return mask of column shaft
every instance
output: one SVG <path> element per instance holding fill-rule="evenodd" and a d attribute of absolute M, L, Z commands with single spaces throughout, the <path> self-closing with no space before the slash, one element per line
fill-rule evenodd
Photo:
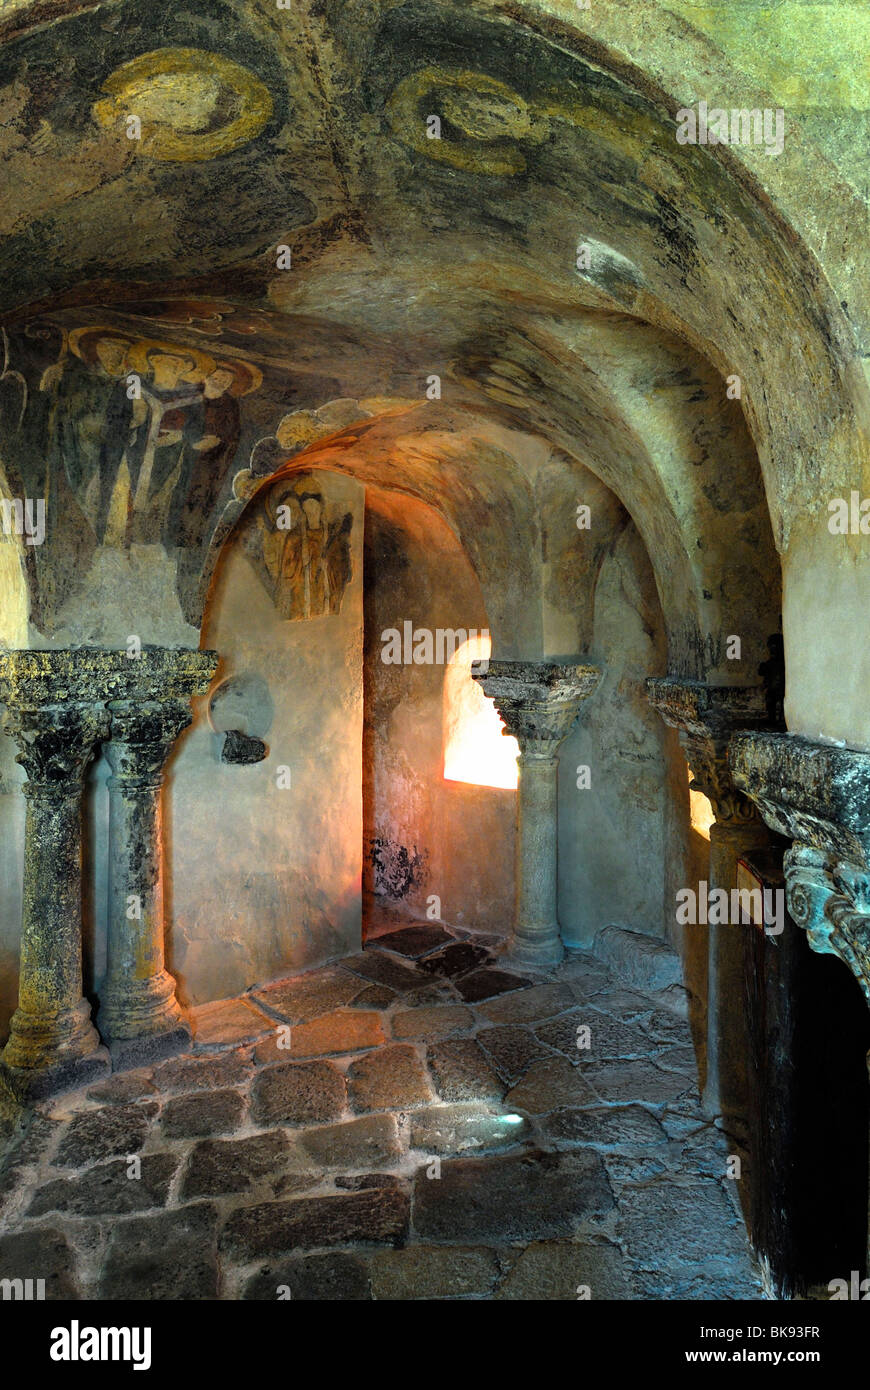
<path fill-rule="evenodd" d="M 496 661 L 482 664 L 473 674 L 488 695 L 492 697 L 506 725 L 505 732 L 515 736 L 519 743 L 515 877 L 515 924 L 509 957 L 519 965 L 547 968 L 559 963 L 565 953 L 558 920 L 558 749 L 574 725 L 582 700 L 592 693 L 600 681 L 600 672 L 592 666 L 531 662 Z"/>
<path fill-rule="evenodd" d="M 83 774 L 106 720 L 94 710 L 61 705 L 33 710 L 9 708 L 4 725 L 21 747 L 18 759 L 27 771 L 24 869 L 18 1003 L 2 1058 L 5 1081 L 20 1099 L 32 1100 L 85 1081 L 108 1070 L 108 1058 L 90 1018 L 90 1008 L 82 993 L 82 864 L 81 823 Z"/>
<path fill-rule="evenodd" d="M 101 992 L 100 1027 L 109 1044 L 115 1065 L 132 1066 L 182 1049 L 190 1043 L 190 1031 L 175 995 L 175 982 L 164 965 L 164 929 L 162 816 L 161 797 L 163 764 L 178 733 L 192 721 L 188 706 L 180 701 L 112 704 L 112 740 L 106 750 L 113 774 L 109 780 L 109 919 L 106 974 Z"/>
<path fill-rule="evenodd" d="M 736 729 L 757 727 L 769 717 L 762 687 L 717 687 L 673 677 L 647 679 L 649 701 L 669 726 L 676 729 L 692 776 L 692 788 L 708 796 L 716 820 L 710 830 L 708 888 L 730 891 L 736 886 L 737 861 L 771 840 L 756 810 L 733 784 L 728 763 L 729 743 Z M 707 926 L 707 1002 L 705 1062 L 703 1096 L 705 1111 L 724 1116 L 730 1132 L 744 1142 L 747 1128 L 748 1080 L 748 1031 L 744 984 L 744 933 L 755 928 L 731 921 Z"/>
<path fill-rule="evenodd" d="M 516 855 L 516 911 L 515 934 L 512 952 L 517 961 L 532 964 L 558 963 L 564 955 L 558 919 L 557 896 L 557 858 L 558 854 L 557 789 L 558 763 L 556 759 L 534 758 L 521 753 L 519 764 Z"/>
<path fill-rule="evenodd" d="M 722 1114 L 740 1139 L 745 1140 L 749 1088 L 747 1031 L 744 974 L 745 933 L 756 928 L 729 921 L 726 925 L 709 925 L 707 1045 L 707 1068 L 703 1099 L 708 1112 Z M 729 891 L 737 885 L 737 861 L 769 843 L 771 837 L 758 817 L 735 823 L 717 820 L 710 828 L 710 890 L 721 887 Z"/>

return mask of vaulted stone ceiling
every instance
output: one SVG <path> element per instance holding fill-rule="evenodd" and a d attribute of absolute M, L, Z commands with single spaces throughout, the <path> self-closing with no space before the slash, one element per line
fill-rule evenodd
<path fill-rule="evenodd" d="M 380 441 L 379 483 L 419 491 L 408 438 L 420 431 L 466 440 L 471 502 L 446 467 L 442 506 L 470 536 L 487 508 L 515 519 L 511 493 L 526 489 L 521 443 L 515 463 L 477 469 L 473 456 L 495 428 L 547 441 L 566 459 L 565 487 L 573 497 L 577 463 L 590 467 L 624 503 L 642 530 L 662 591 L 677 595 L 670 630 L 675 662 L 697 675 L 720 664 L 714 635 L 734 595 L 722 592 L 722 546 L 738 544 L 743 609 L 761 610 L 757 638 L 771 631 L 777 600 L 772 538 L 783 548 L 802 505 L 861 448 L 849 325 L 813 259 L 733 152 L 676 145 L 671 101 L 649 76 L 603 56 L 569 27 L 514 6 L 422 3 L 273 3 L 177 5 L 153 0 L 146 5 L 121 3 L 12 7 L 0 58 L 0 148 L 11 195 L 4 200 L 0 303 L 6 315 L 8 428 L 23 395 L 54 384 L 72 359 L 108 371 L 105 341 L 124 344 L 124 370 L 149 368 L 149 352 L 174 348 L 189 381 L 227 366 L 242 418 L 238 452 L 224 463 L 223 493 L 212 493 L 183 603 L 189 621 L 197 621 L 196 581 L 256 482 L 312 445 L 361 469 L 364 451 Z M 723 377 L 735 372 L 745 384 L 742 406 L 725 400 Z M 305 414 L 350 399 L 360 407 L 333 408 L 312 427 Z M 7 437 L 3 458 L 8 473 L 21 453 Z M 425 399 L 432 374 L 441 378 L 441 402 Z M 589 265 L 576 265 L 580 244 L 589 247 Z M 794 391 L 794 362 L 801 362 L 802 391 Z"/>

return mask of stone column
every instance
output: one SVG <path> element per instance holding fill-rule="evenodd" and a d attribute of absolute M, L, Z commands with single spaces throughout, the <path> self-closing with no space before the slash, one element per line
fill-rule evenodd
<path fill-rule="evenodd" d="M 514 934 L 509 957 L 519 965 L 547 968 L 557 964 L 565 955 L 557 914 L 558 822 L 557 778 L 559 747 L 574 724 L 581 702 L 596 689 L 601 673 L 593 666 L 530 662 L 492 661 L 477 664 L 472 673 L 487 695 L 492 697 L 506 725 L 506 733 L 516 737 L 520 746 L 517 815 Z"/>
<path fill-rule="evenodd" d="M 217 664 L 216 653 L 145 649 L 125 674 L 127 679 L 116 690 L 125 697 L 110 700 L 111 740 L 105 751 L 113 773 L 109 780 L 109 914 L 106 975 L 101 986 L 100 1032 L 108 1042 L 115 1068 L 138 1066 L 187 1048 L 191 1032 L 175 994 L 175 981 L 165 968 L 162 809 L 163 768 L 177 736 L 191 723 L 190 696 L 206 692 Z"/>
<path fill-rule="evenodd" d="M 818 953 L 837 955 L 855 975 L 870 1006 L 870 753 L 819 743 L 800 736 L 781 733 L 746 733 L 735 736 L 729 754 L 735 784 L 754 801 L 770 828 L 794 841 L 785 858 L 786 898 L 791 918 L 806 932 L 810 947 Z M 868 1229 L 868 1262 L 870 1258 L 870 1233 Z"/>
<path fill-rule="evenodd" d="M 728 762 L 728 749 L 735 731 L 764 724 L 769 716 L 763 687 L 716 687 L 697 682 L 668 677 L 647 679 L 648 700 L 669 726 L 676 729 L 692 775 L 691 787 L 709 799 L 716 820 L 710 829 L 709 888 L 736 888 L 737 860 L 769 844 L 770 836 L 754 805 L 735 787 Z M 740 924 L 708 925 L 706 1076 L 702 1093 L 707 1112 L 722 1114 L 737 1139 L 745 1140 L 748 1083 L 743 972 L 743 936 Z"/>
<path fill-rule="evenodd" d="M 135 1065 L 188 1047 L 191 1034 L 175 995 L 175 980 L 165 969 L 161 807 L 162 769 L 176 736 L 192 721 L 189 708 L 180 702 L 134 706 L 118 702 L 112 706 L 112 740 L 105 751 L 113 773 L 109 780 L 109 913 L 106 974 L 101 988 L 100 1031 L 110 1042 L 114 1065 Z"/>
<path fill-rule="evenodd" d="M 4 1081 L 20 1101 L 32 1101 L 88 1082 L 109 1070 L 109 1058 L 91 1021 L 89 1004 L 83 997 L 82 964 L 82 856 L 81 825 L 84 772 L 108 726 L 105 713 L 95 706 L 66 700 L 69 689 L 65 668 L 69 653 L 10 652 L 0 656 L 0 697 L 5 705 L 4 730 L 19 743 L 17 759 L 28 775 L 23 790 L 26 801 L 25 848 L 18 1004 L 0 1066 Z"/>

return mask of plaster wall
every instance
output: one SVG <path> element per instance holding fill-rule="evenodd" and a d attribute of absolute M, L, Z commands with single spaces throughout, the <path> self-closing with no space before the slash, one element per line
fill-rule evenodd
<path fill-rule="evenodd" d="M 245 675 L 248 687 L 259 691 L 242 732 L 263 738 L 269 751 L 264 761 L 250 765 L 224 764 L 220 759 L 222 738 L 210 730 L 204 698 L 169 767 L 166 818 L 169 863 L 167 913 L 170 924 L 170 963 L 187 1003 L 224 997 L 277 974 L 298 972 L 359 948 L 361 936 L 362 767 L 362 560 L 363 488 L 348 476 L 322 473 L 318 479 L 329 502 L 353 517 L 350 536 L 352 575 L 338 613 L 294 621 L 282 620 L 237 540 L 231 541 L 212 590 L 202 643 L 222 653 L 218 681 Z M 280 768 L 289 769 L 290 786 L 281 786 Z M 237 722 L 245 724 L 243 695 Z"/>

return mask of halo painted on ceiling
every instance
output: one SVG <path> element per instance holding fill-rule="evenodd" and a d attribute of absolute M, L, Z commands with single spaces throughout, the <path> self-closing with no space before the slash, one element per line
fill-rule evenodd
<path fill-rule="evenodd" d="M 137 117 L 141 125 L 141 137 L 130 142 L 139 152 L 153 159 L 183 162 L 205 161 L 229 152 L 252 140 L 261 132 L 272 115 L 273 103 L 267 87 L 246 68 L 214 52 L 193 48 L 165 48 L 144 54 L 118 67 L 101 85 L 107 95 L 94 103 L 91 113 L 98 124 L 126 138 L 128 117 Z"/>

